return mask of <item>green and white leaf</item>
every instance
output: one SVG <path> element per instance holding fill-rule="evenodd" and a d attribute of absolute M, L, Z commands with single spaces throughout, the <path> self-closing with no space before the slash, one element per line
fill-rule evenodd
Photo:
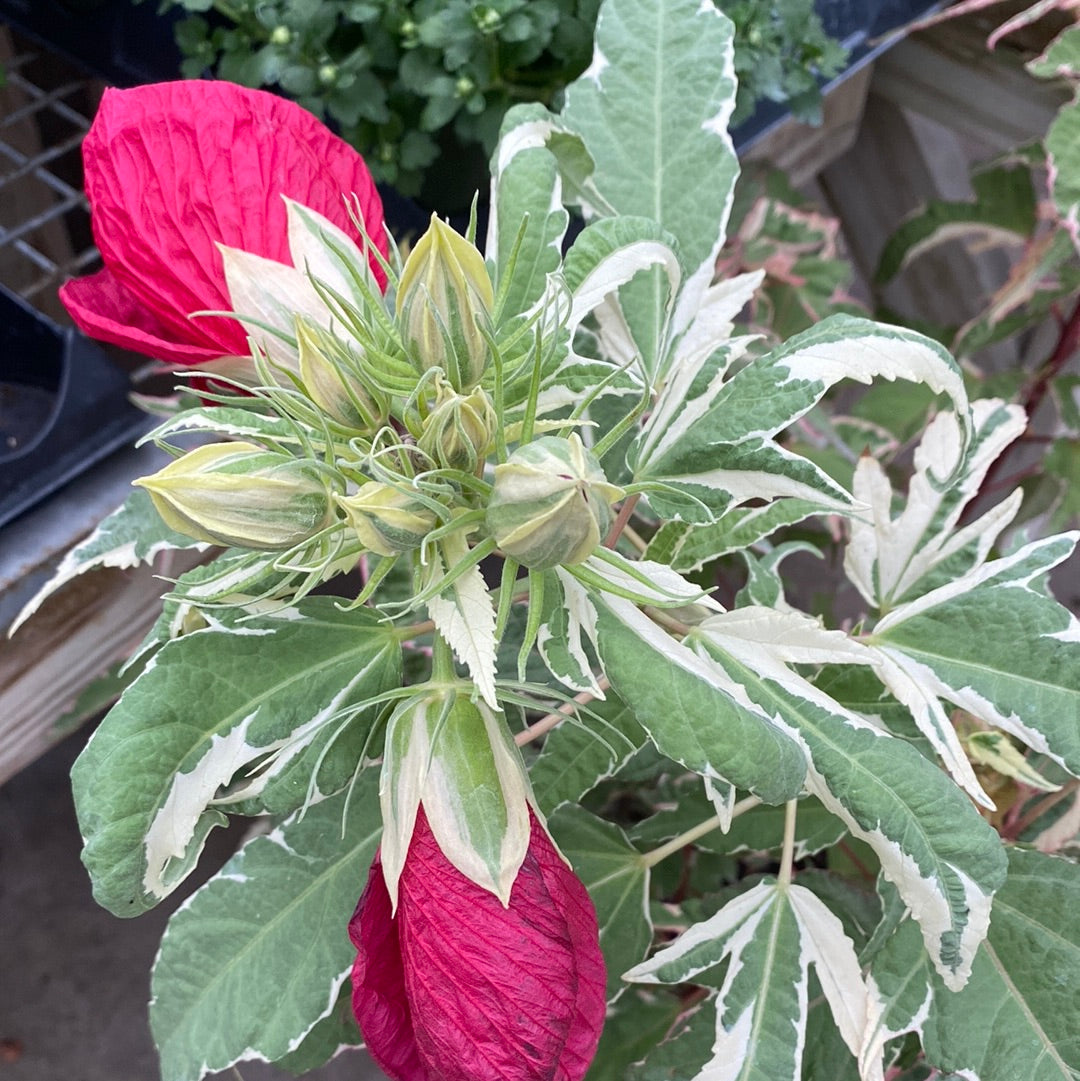
<path fill-rule="evenodd" d="M 557 159 L 548 147 L 548 141 L 558 130 L 555 119 L 539 104 L 515 106 L 504 118 L 499 143 L 492 163 L 491 206 L 485 252 L 496 268 L 495 286 L 502 297 L 502 314 L 509 316 L 526 312 L 543 297 L 548 274 L 555 272 L 561 263 L 561 247 L 569 217 L 563 206 L 563 186 Z M 503 282 L 524 221 L 524 228 L 510 282 Z"/>
<path fill-rule="evenodd" d="M 626 989 L 621 974 L 644 957 L 652 940 L 653 930 L 649 910 L 650 869 L 641 853 L 634 848 L 618 826 L 595 817 L 580 807 L 563 805 L 549 818 L 548 825 L 554 838 L 587 889 L 596 909 L 600 944 L 608 973 L 607 996 L 611 1002 Z"/>
<path fill-rule="evenodd" d="M 628 980 L 683 984 L 728 960 L 728 965 L 717 1003 L 717 1020 L 713 1056 L 696 1076 L 697 1081 L 739 1081 L 753 1077 L 795 1081 L 800 1077 L 807 1019 L 809 966 L 813 964 L 833 1016 L 848 1048 L 858 1055 L 868 1016 L 868 999 L 855 949 L 837 917 L 813 893 L 797 885 L 780 885 L 767 879 L 729 903 L 709 920 L 689 927 L 676 942 L 626 974 Z M 866 1081 L 878 1081 L 883 1075 L 880 1059 L 866 1063 Z"/>
<path fill-rule="evenodd" d="M 660 752 L 705 777 L 733 784 L 774 804 L 793 798 L 800 792 L 805 775 L 806 759 L 798 744 L 774 719 L 748 699 L 742 686 L 660 628 L 631 603 L 611 595 L 595 599 L 599 653 L 610 683 L 632 710 Z"/>
<path fill-rule="evenodd" d="M 928 1062 L 973 1081 L 1075 1081 L 1080 1075 L 1080 1029 L 1076 1023 L 1080 998 L 1080 912 L 1076 903 L 1080 869 L 1072 862 L 1030 851 L 1012 850 L 1009 854 L 1009 877 L 995 900 L 989 936 L 978 953 L 969 984 L 959 993 L 951 993 L 935 978 L 933 1005 L 924 1028 L 924 1046 Z"/>
<path fill-rule="evenodd" d="M 286 207 L 288 243 L 293 266 L 304 273 L 309 280 L 316 282 L 345 299 L 364 306 L 364 292 L 358 283 L 363 283 L 369 292 L 378 295 L 379 289 L 368 260 L 354 239 L 328 219 L 312 209 L 284 196 Z M 326 322 L 325 313 L 319 321 Z"/>
<path fill-rule="evenodd" d="M 936 695 L 1002 729 L 1057 762 L 1076 776 L 1080 771 L 1080 732 L 1075 719 L 1080 716 L 1080 622 L 1046 592 L 1046 573 L 1072 553 L 1080 534 L 1072 533 L 1035 541 L 1008 556 L 985 563 L 969 574 L 893 610 L 880 621 L 869 640 L 928 695 Z M 887 684 L 891 672 L 887 668 L 880 671 Z M 1022 664 L 1018 664 L 1018 643 L 1022 643 Z M 898 681 L 894 693 L 904 689 Z"/>
<path fill-rule="evenodd" d="M 277 1061 L 297 1049 L 320 1020 L 330 1014 L 346 981 L 355 953 L 344 932 L 378 843 L 381 828 L 374 771 L 361 776 L 353 790 L 306 809 L 269 834 L 251 840 L 208 882 L 192 895 L 169 921 L 153 971 L 150 1022 L 160 1056 L 163 1081 L 197 1081 L 206 1074 L 248 1060 Z"/>
<path fill-rule="evenodd" d="M 167 896 L 191 871 L 211 829 L 226 822 L 221 808 L 258 797 L 329 726 L 337 726 L 348 713 L 356 713 L 353 724 L 371 726 L 378 717 L 378 706 L 366 703 L 400 682 L 400 646 L 368 610 L 339 611 L 332 598 L 312 598 L 233 628 L 212 627 L 187 634 L 163 646 L 94 733 L 71 772 L 76 805 L 85 845 L 82 857 L 93 879 L 96 900 L 117 915 L 136 916 Z M 315 784 L 315 799 L 324 795 Z"/>
<path fill-rule="evenodd" d="M 143 441 L 167 442 L 172 435 L 194 433 L 215 434 L 285 446 L 299 447 L 303 444 L 298 426 L 288 419 L 246 408 L 218 405 L 203 405 L 176 413 L 148 434 Z"/>
<path fill-rule="evenodd" d="M 91 535 L 67 552 L 53 576 L 21 610 L 8 631 L 9 637 L 34 613 L 47 598 L 76 576 L 99 567 L 131 568 L 152 561 L 159 553 L 172 549 L 193 549 L 204 552 L 210 546 L 167 528 L 154 508 L 149 493 L 143 489 L 136 489 L 119 508 L 103 520 Z"/>
<path fill-rule="evenodd" d="M 1004 876 L 1004 859 L 996 833 L 983 821 L 960 790 L 913 746 L 890 736 L 816 688 L 786 665 L 824 660 L 830 648 L 803 644 L 798 635 L 772 646 L 764 624 L 738 620 L 752 608 L 709 618 L 692 631 L 692 641 L 703 658 L 744 691 L 748 700 L 803 749 L 807 761 L 806 788 L 874 849 L 884 870 L 919 919 L 929 952 L 950 986 L 962 986 L 979 942 L 985 936 L 992 896 Z M 850 657 L 864 653 L 863 663 L 872 662 L 872 654 L 852 641 Z"/>
<path fill-rule="evenodd" d="M 577 692 L 586 692 L 601 700 L 605 697 L 593 668 L 593 662 L 585 646 L 582 635 L 588 636 L 595 652 L 595 612 L 586 587 L 575 577 L 561 567 L 545 573 L 543 612 L 535 644 L 549 672 L 564 685 Z"/>
<path fill-rule="evenodd" d="M 734 508 L 710 525 L 696 525 L 679 521 L 665 521 L 650 540 L 645 555 L 650 559 L 668 564 L 674 569 L 683 573 L 694 572 L 720 556 L 748 548 L 760 542 L 782 527 L 796 524 L 816 514 L 832 513 L 831 507 L 814 501 L 784 498 L 760 507 Z"/>
<path fill-rule="evenodd" d="M 563 803 L 576 803 L 602 781 L 614 775 L 645 744 L 647 736 L 631 710 L 614 695 L 609 694 L 604 701 L 591 703 L 588 709 L 579 709 L 574 718 L 563 721 L 545 737 L 543 748 L 530 770 L 530 777 L 540 811 L 550 813 Z"/>
<path fill-rule="evenodd" d="M 943 583 L 940 579 L 951 581 L 982 564 L 1000 535 L 1018 511 L 1022 493 L 1018 491 L 966 527 L 956 528 L 964 509 L 977 494 L 991 465 L 1027 425 L 1023 410 L 995 399 L 978 399 L 971 406 L 974 437 L 965 451 L 962 427 L 954 412 L 939 413 L 926 429 L 914 456 L 914 471 L 902 512 L 893 518 L 893 489 L 878 460 L 864 455 L 855 469 L 854 496 L 870 510 L 852 518 L 844 571 L 872 607 L 886 608 Z"/>
<path fill-rule="evenodd" d="M 677 238 L 687 280 L 675 317 L 675 329 L 682 330 L 699 307 L 724 237 L 738 165 L 727 129 L 736 93 L 732 44 L 733 26 L 715 7 L 692 0 L 671 0 L 661 5 L 645 0 L 608 0 L 599 13 L 592 64 L 567 90 L 562 119 L 582 136 L 595 165 L 593 182 L 609 208 L 617 214 L 650 217 Z"/>
<path fill-rule="evenodd" d="M 495 638 L 496 613 L 492 598 L 478 566 L 474 565 L 459 576 L 441 593 L 431 597 L 427 602 L 428 612 L 438 631 L 450 646 L 458 660 L 467 667 L 484 701 L 493 709 L 498 708 L 495 690 L 497 648 Z M 435 583 L 470 553 L 463 532 L 449 534 L 441 543 L 441 550 L 432 549 L 427 570 L 427 585 Z"/>

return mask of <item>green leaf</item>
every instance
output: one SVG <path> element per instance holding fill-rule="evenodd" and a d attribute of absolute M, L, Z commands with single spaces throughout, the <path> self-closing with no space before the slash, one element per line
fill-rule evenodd
<path fill-rule="evenodd" d="M 98 728 L 74 766 L 71 777 L 84 843 L 83 859 L 93 879 L 96 900 L 117 915 L 136 916 L 167 896 L 192 869 L 211 829 L 224 823 L 223 807 L 257 797 L 325 728 L 338 726 L 346 713 L 354 714 L 351 724 L 369 730 L 380 710 L 364 703 L 400 683 L 400 650 L 395 639 L 373 613 L 360 609 L 342 613 L 332 598 L 321 596 L 246 622 L 236 629 L 212 627 L 182 636 L 163 647 Z M 329 795 L 319 785 L 315 785 L 316 796 Z"/>
<path fill-rule="evenodd" d="M 708 284 L 723 235 L 738 165 L 726 128 L 735 97 L 731 24 L 715 7 L 692 0 L 672 0 L 660 5 L 648 0 L 610 0 L 602 6 L 597 25 L 593 60 L 588 70 L 567 88 L 563 119 L 582 136 L 595 164 L 594 183 L 612 212 L 654 219 L 677 238 L 688 276 L 700 271 L 701 289 Z"/>
<path fill-rule="evenodd" d="M 650 871 L 643 857 L 630 843 L 621 829 L 590 814 L 579 806 L 563 805 L 549 818 L 548 825 L 555 840 L 588 890 L 597 912 L 600 943 L 607 970 L 607 993 L 610 1001 L 626 990 L 621 975 L 645 956 L 652 939 L 652 926 L 648 906 Z"/>
<path fill-rule="evenodd" d="M 625 1081 L 627 1072 L 633 1063 L 640 1061 L 662 1041 L 677 1020 L 682 1009 L 682 1003 L 676 995 L 628 989 L 608 1013 L 594 1061 L 585 1077 L 585 1081 Z"/>
<path fill-rule="evenodd" d="M 354 954 L 346 930 L 378 843 L 381 828 L 376 777 L 373 771 L 362 776 L 353 790 L 327 800 L 288 820 L 271 834 L 250 841 L 170 919 L 153 972 L 150 1021 L 160 1055 L 163 1081 L 196 1081 L 207 1073 L 250 1059 L 278 1060 L 290 1053 L 332 1011 L 347 980 Z"/>
<path fill-rule="evenodd" d="M 960 993 L 950 993 L 935 979 L 933 1008 L 925 1027 L 924 1044 L 928 1060 L 942 1069 L 953 1070 L 984 1081 L 1075 1081 L 1080 1075 L 1080 914 L 1076 901 L 1080 884 L 1080 868 L 1067 860 L 1015 849 L 1009 855 L 1009 877 L 995 900 L 989 936 L 978 954 L 970 982 Z"/>
<path fill-rule="evenodd" d="M 760 853 L 779 853 L 783 844 L 785 805 L 763 805 L 735 818 L 726 834 L 718 828 L 695 841 L 696 847 L 719 854 Z M 681 792 L 676 808 L 661 811 L 637 824 L 630 833 L 631 839 L 640 846 L 655 846 L 680 834 L 715 814 L 715 808 L 700 785 Z M 843 822 L 811 796 L 799 801 L 796 825 L 794 860 L 800 861 L 838 842 L 848 832 Z"/>
<path fill-rule="evenodd" d="M 937 245 L 958 239 L 966 239 L 973 243 L 995 243 L 1023 244 L 1035 230 L 1037 206 L 1030 170 L 1026 165 L 1011 164 L 978 171 L 972 175 L 973 201 L 932 200 L 915 215 L 909 218 L 890 236 L 883 249 L 875 275 L 875 283 L 881 285 L 891 280 L 915 259 Z"/>
<path fill-rule="evenodd" d="M 630 1068 L 626 1081 L 685 1081 L 690 1078 L 697 1078 L 703 1066 L 709 1061 L 716 1028 L 716 1013 L 715 998 L 709 998 L 689 1012 L 669 1038 L 654 1048 L 640 1065 Z"/>
<path fill-rule="evenodd" d="M 561 804 L 577 802 L 601 781 L 614 775 L 645 743 L 645 733 L 629 708 L 609 690 L 607 701 L 592 702 L 588 709 L 579 710 L 575 719 L 563 721 L 545 737 L 543 749 L 530 770 L 532 786 L 542 812 L 549 813 Z"/>
<path fill-rule="evenodd" d="M 1080 534 L 1072 533 L 1036 541 L 1003 558 L 986 563 L 973 572 L 896 609 L 879 622 L 871 639 L 889 659 L 900 665 L 931 694 L 942 697 L 1044 753 L 1075 775 L 1080 775 L 1080 663 L 1080 623 L 1046 591 L 1046 573 L 1072 553 Z M 1018 664 L 1018 643 L 1022 643 L 1022 664 Z"/>
<path fill-rule="evenodd" d="M 152 560 L 160 552 L 172 549 L 188 549 L 205 550 L 210 546 L 167 528 L 154 508 L 149 493 L 143 489 L 137 489 L 127 499 L 123 505 L 103 520 L 90 536 L 67 553 L 53 576 L 23 608 L 7 632 L 10 636 L 39 608 L 45 599 L 75 577 L 97 567 L 113 567 L 127 569 Z"/>
<path fill-rule="evenodd" d="M 616 691 L 632 710 L 660 752 L 704 776 L 732 783 L 771 803 L 779 803 L 798 795 L 805 775 L 806 761 L 797 743 L 782 731 L 772 718 L 743 702 L 734 686 L 704 660 L 670 636 L 628 602 L 608 596 L 596 602 L 599 651 L 606 673 Z"/>

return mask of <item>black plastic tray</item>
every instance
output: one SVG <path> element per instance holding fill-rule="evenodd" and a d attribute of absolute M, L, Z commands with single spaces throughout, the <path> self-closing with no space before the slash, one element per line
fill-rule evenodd
<path fill-rule="evenodd" d="M 108 359 L 96 345 L 71 328 L 63 329 L 0 285 L 0 527 L 115 450 L 133 441 L 150 426 L 147 416 L 128 401 L 129 377 Z"/>

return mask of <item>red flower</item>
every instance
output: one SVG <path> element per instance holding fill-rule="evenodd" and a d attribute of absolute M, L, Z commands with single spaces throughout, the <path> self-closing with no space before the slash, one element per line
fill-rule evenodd
<path fill-rule="evenodd" d="M 88 335 L 183 366 L 231 355 L 248 355 L 245 331 L 237 321 L 221 318 L 188 318 L 195 311 L 231 309 L 217 242 L 289 264 L 284 195 L 319 213 L 355 237 L 343 198 L 356 194 L 369 236 L 383 255 L 387 251 L 380 199 L 362 158 L 307 111 L 274 95 L 221 82 L 185 81 L 107 91 L 83 146 L 86 191 L 91 204 L 94 235 L 105 265 L 101 272 L 66 284 L 59 295 L 75 321 Z M 381 286 L 386 277 L 374 268 Z"/>
<path fill-rule="evenodd" d="M 509 907 L 457 871 L 440 850 L 421 807 L 399 885 L 399 906 L 393 917 L 378 854 L 348 931 L 359 952 L 352 973 L 354 1011 L 370 1054 L 393 1081 L 581 1081 L 595 1052 L 605 1014 L 605 974 L 594 909 L 583 885 L 561 859 L 542 825 L 533 817 L 529 848 L 512 890 Z"/>

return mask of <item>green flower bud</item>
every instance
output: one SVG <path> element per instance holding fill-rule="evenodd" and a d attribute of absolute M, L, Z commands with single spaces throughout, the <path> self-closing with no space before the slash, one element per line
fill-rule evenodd
<path fill-rule="evenodd" d="M 482 388 L 476 388 L 467 396 L 458 394 L 445 384 L 440 382 L 435 407 L 425 421 L 418 443 L 419 448 L 432 458 L 439 467 L 457 469 L 479 475 L 491 450 L 498 420 L 491 398 Z"/>
<path fill-rule="evenodd" d="M 607 481 L 595 456 L 584 447 L 576 433 L 565 439 L 551 436 L 539 438 L 515 451 L 506 463 L 495 467 L 494 489 L 486 514 L 486 527 L 504 553 L 530 569 L 547 569 L 557 565 L 581 563 L 591 554 L 609 530 L 613 519 L 610 505 L 623 496 L 623 490 Z"/>
<path fill-rule="evenodd" d="M 319 66 L 317 73 L 318 79 L 321 85 L 326 86 L 332 86 L 337 82 L 339 74 L 339 69 L 334 63 L 326 62 Z"/>
<path fill-rule="evenodd" d="M 309 398 L 333 419 L 347 427 L 364 432 L 372 432 L 384 424 L 388 414 L 389 403 L 385 396 L 367 385 L 344 364 L 344 347 L 332 334 L 298 318 L 296 324 L 299 374 Z"/>
<path fill-rule="evenodd" d="M 288 26 L 282 25 L 276 25 L 272 31 L 269 37 L 271 44 L 281 47 L 288 45 L 292 39 L 292 33 Z"/>
<path fill-rule="evenodd" d="M 435 368 L 441 368 L 455 390 L 466 393 L 478 384 L 489 362 L 490 349 L 480 327 L 489 321 L 494 301 L 493 289 L 481 252 L 436 215 L 432 215 L 430 227 L 413 248 L 403 268 L 397 294 L 396 309 L 401 336 L 412 363 L 419 373 Z"/>
<path fill-rule="evenodd" d="M 132 482 L 147 489 L 160 516 L 170 528 L 200 541 L 224 546 L 265 550 L 287 549 L 314 535 L 335 520 L 327 480 L 309 463 L 247 442 L 214 443 L 196 448 L 152 475 Z"/>
<path fill-rule="evenodd" d="M 346 513 L 348 520 L 364 547 L 378 555 L 389 556 L 419 548 L 426 536 L 437 524 L 437 517 L 433 510 L 402 489 L 378 482 L 367 482 L 350 496 L 335 496 L 336 501 Z"/>

